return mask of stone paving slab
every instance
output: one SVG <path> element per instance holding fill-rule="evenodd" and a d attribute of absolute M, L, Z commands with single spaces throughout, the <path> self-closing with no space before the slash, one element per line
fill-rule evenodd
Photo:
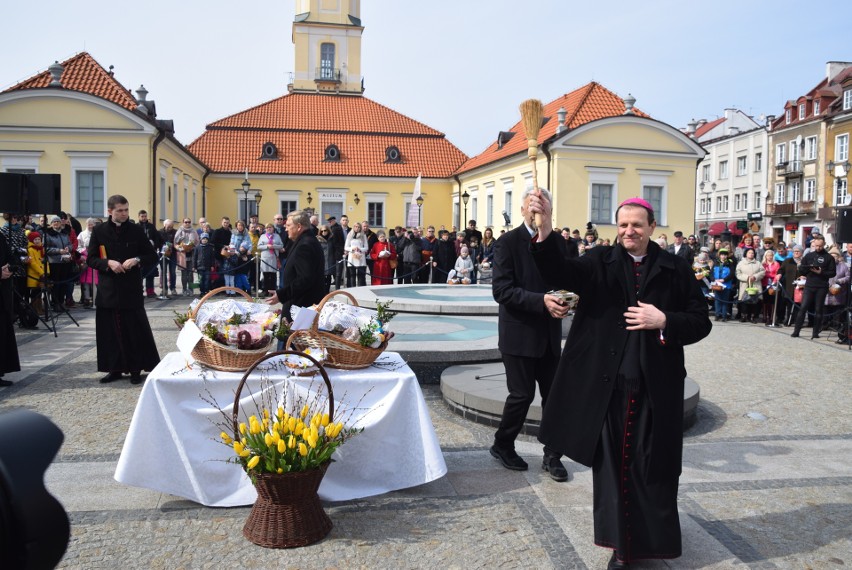
<path fill-rule="evenodd" d="M 100 386 L 96 370 L 92 311 L 74 311 L 82 326 L 60 325 L 58 340 L 46 331 L 21 331 L 18 339 L 27 370 L 6 376 L 16 385 L 0 389 L 0 410 L 24 406 L 49 416 L 67 436 L 58 457 L 46 474 L 47 485 L 68 509 L 73 535 L 60 568 L 436 568 L 604 568 L 610 552 L 592 545 L 591 471 L 567 461 L 572 478 L 568 483 L 555 483 L 540 469 L 541 445 L 530 436 L 521 436 L 516 447 L 532 468 L 522 473 L 505 471 L 488 453 L 494 429 L 465 420 L 448 409 L 437 385 L 422 386 L 448 467 L 448 475 L 427 485 L 355 501 L 324 504 L 335 525 L 328 538 L 308 548 L 280 551 L 264 549 L 245 542 L 240 533 L 249 508 L 217 509 L 203 507 L 178 497 L 120 485 L 111 478 L 140 389 L 124 381 Z M 684 469 L 678 496 L 685 555 L 678 560 L 635 563 L 634 568 L 841 568 L 852 564 L 852 416 L 844 406 L 850 399 L 850 353 L 830 342 L 789 338 L 789 331 L 735 323 L 717 323 L 707 341 L 686 348 L 688 374 L 702 387 L 697 423 L 685 432 Z M 173 349 L 176 333 L 171 313 L 186 303 L 175 301 L 146 301 L 159 349 L 164 354 Z"/>

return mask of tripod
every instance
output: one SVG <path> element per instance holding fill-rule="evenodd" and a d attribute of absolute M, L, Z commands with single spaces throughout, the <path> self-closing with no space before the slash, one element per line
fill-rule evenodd
<path fill-rule="evenodd" d="M 36 298 L 40 300 L 43 307 L 43 314 L 39 314 L 32 306 L 28 300 L 15 290 L 16 301 L 20 304 L 22 310 L 19 320 L 25 327 L 29 322 L 34 324 L 40 320 L 49 331 L 53 333 L 55 337 L 59 337 L 56 322 L 64 313 L 78 328 L 80 325 L 68 311 L 63 304 L 58 304 L 59 308 L 58 310 L 53 307 L 51 296 L 52 283 L 45 280 L 40 282 L 39 292 Z"/>

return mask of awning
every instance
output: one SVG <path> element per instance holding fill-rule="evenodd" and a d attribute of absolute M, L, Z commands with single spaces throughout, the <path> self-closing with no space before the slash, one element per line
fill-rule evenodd
<path fill-rule="evenodd" d="M 726 227 L 724 222 L 714 222 L 710 227 L 707 233 L 713 236 L 719 235 L 724 232 Z"/>
<path fill-rule="evenodd" d="M 733 221 L 735 222 L 730 222 L 728 225 L 728 230 L 732 233 L 730 234 L 735 235 L 739 236 L 744 234 L 744 230 L 737 229 L 737 222 Z"/>

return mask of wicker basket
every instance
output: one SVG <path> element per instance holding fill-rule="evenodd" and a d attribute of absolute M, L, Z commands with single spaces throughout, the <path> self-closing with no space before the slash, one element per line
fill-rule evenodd
<path fill-rule="evenodd" d="M 217 370 L 231 372 L 242 372 L 249 368 L 267 353 L 273 343 L 271 341 L 266 347 L 250 350 L 242 350 L 224 346 L 206 336 L 203 336 L 193 349 L 191 354 L 197 361 L 204 365 Z M 209 292 L 201 299 L 192 312 L 189 320 L 194 321 L 199 309 L 204 302 L 218 293 L 226 291 L 236 291 L 249 301 L 254 301 L 252 297 L 241 289 L 230 287 L 220 287 Z"/>
<path fill-rule="evenodd" d="M 308 346 L 321 346 L 327 351 L 326 366 L 338 369 L 360 369 L 369 367 L 388 346 L 388 337 L 376 348 L 365 347 L 356 342 L 348 341 L 339 335 L 318 329 L 319 314 L 326 303 L 338 294 L 347 297 L 352 305 L 359 306 L 353 295 L 339 289 L 330 293 L 323 298 L 317 308 L 317 314 L 311 327 L 306 331 L 295 331 L 301 334 L 295 338 L 292 334 L 288 341 L 292 347 L 298 349 Z"/>
<path fill-rule="evenodd" d="M 244 537 L 257 545 L 269 548 L 289 548 L 310 545 L 324 538 L 334 525 L 320 504 L 318 489 L 330 462 L 328 462 L 318 468 L 307 471 L 278 474 L 265 473 L 253 475 L 253 481 L 258 495 L 243 529 Z M 320 362 L 308 355 L 292 350 L 269 353 L 252 364 L 243 376 L 236 390 L 233 411 L 233 427 L 235 440 L 239 438 L 239 403 L 242 390 L 250 374 L 261 362 L 280 355 L 295 354 L 313 361 L 325 382 L 328 393 L 329 419 L 333 422 L 334 410 L 333 390 L 327 373 Z"/>

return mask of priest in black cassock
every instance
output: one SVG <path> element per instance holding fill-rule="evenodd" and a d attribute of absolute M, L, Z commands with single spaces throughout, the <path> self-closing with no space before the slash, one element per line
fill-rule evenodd
<path fill-rule="evenodd" d="M 100 381 L 105 383 L 120 379 L 123 373 L 129 373 L 131 384 L 141 383 L 141 370 L 151 371 L 158 364 L 160 359 L 144 306 L 144 299 L 141 285 L 141 266 L 150 267 L 156 263 L 156 252 L 140 226 L 129 221 L 129 205 L 127 199 L 119 194 L 109 197 L 107 204 L 109 216 L 108 222 L 95 226 L 92 232 L 88 249 L 87 264 L 100 272 L 96 298 L 96 326 L 98 371 L 108 372 Z"/>
<path fill-rule="evenodd" d="M 681 556 L 681 534 L 677 506 L 677 489 L 681 470 L 683 437 L 684 347 L 707 336 L 711 329 L 707 305 L 687 261 L 663 250 L 650 238 L 656 226 L 652 205 L 639 197 L 623 201 L 616 211 L 618 245 L 594 247 L 581 257 L 570 260 L 559 254 L 557 243 L 563 239 L 552 232 L 551 205 L 545 196 L 533 195 L 528 209 L 542 214 L 542 222 L 530 248 L 541 275 L 552 287 L 568 289 L 579 294 L 579 303 L 543 414 L 538 438 L 547 446 L 592 469 L 595 544 L 614 550 L 608 568 L 628 568 L 631 561 L 650 558 L 669 559 Z"/>

